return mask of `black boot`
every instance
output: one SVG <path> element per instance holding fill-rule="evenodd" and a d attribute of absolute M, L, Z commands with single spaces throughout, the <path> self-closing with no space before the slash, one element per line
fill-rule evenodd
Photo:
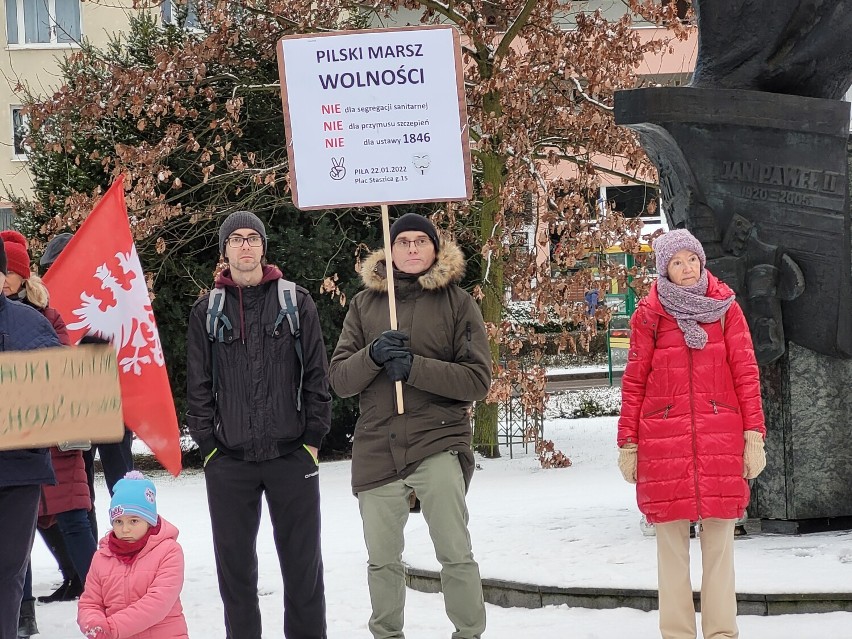
<path fill-rule="evenodd" d="M 81 595 L 83 593 L 84 587 L 80 579 L 77 575 L 74 575 L 68 588 L 65 594 L 65 601 L 70 601 L 78 599 Z"/>
<path fill-rule="evenodd" d="M 37 598 L 40 603 L 50 603 L 58 601 L 65 601 L 65 594 L 71 584 L 71 580 L 67 579 L 62 581 L 62 583 L 52 594 L 45 596 L 38 596 Z"/>
<path fill-rule="evenodd" d="M 70 580 L 66 579 L 62 583 L 52 594 L 45 596 L 38 596 L 37 598 L 40 603 L 50 603 L 58 601 L 63 601 L 65 593 L 70 585 Z"/>
<path fill-rule="evenodd" d="M 78 577 L 76 575 L 71 579 L 65 579 L 62 583 L 51 595 L 37 597 L 38 601 L 42 603 L 50 603 L 60 601 L 72 601 L 78 598 L 82 593 L 83 587 Z"/>
<path fill-rule="evenodd" d="M 33 635 L 39 634 L 36 622 L 35 613 L 35 600 L 31 598 L 22 601 L 20 609 L 18 629 L 17 635 L 19 639 L 27 638 Z"/>

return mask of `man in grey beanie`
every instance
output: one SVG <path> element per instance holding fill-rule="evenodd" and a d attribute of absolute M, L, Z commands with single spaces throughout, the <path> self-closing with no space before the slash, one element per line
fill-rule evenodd
<path fill-rule="evenodd" d="M 226 256 L 226 244 L 230 236 L 240 229 L 247 229 L 255 232 L 262 239 L 263 252 L 265 255 L 267 238 L 264 223 L 254 214 L 247 211 L 237 211 L 228 216 L 219 229 L 219 243 L 220 255 Z"/>
<path fill-rule="evenodd" d="M 224 291 L 220 336 L 211 341 L 207 324 L 210 294 L 201 297 L 192 307 L 187 340 L 187 425 L 203 456 L 216 563 L 228 639 L 256 639 L 262 635 L 257 587 L 258 565 L 255 550 L 263 493 L 268 505 L 284 586 L 284 636 L 288 639 L 326 639 L 323 569 L 320 546 L 320 511 L 318 449 L 330 427 L 331 403 L 327 377 L 328 365 L 316 305 L 304 287 L 295 287 L 301 337 L 297 341 L 282 320 L 278 287 L 283 273 L 276 267 L 265 263 L 267 236 L 263 222 L 252 212 L 238 210 L 227 217 L 219 229 L 219 251 L 227 266 L 216 280 L 216 288 Z M 298 400 L 299 375 L 303 375 L 301 405 Z M 302 364 L 296 351 L 301 343 Z"/>

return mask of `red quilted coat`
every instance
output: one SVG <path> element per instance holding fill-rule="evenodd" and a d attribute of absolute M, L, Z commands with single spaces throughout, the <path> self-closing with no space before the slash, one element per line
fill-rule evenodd
<path fill-rule="evenodd" d="M 43 517 L 78 509 L 91 510 L 92 504 L 84 461 L 80 450 L 61 451 L 56 447 L 50 447 L 50 454 L 56 477 L 56 485 L 42 485 L 42 497 L 39 508 L 39 516 Z M 62 344 L 68 346 L 70 342 L 65 322 L 57 311 L 49 306 L 35 307 L 50 321 Z M 51 524 L 50 520 L 43 519 L 39 522 L 43 525 Z"/>
<path fill-rule="evenodd" d="M 742 309 L 734 302 L 723 320 L 701 326 L 709 336 L 704 349 L 689 349 L 674 318 L 663 309 L 654 284 L 648 297 L 642 300 L 631 320 L 631 336 L 628 362 L 622 380 L 622 407 L 618 427 L 618 446 L 633 442 L 638 443 L 637 499 L 640 510 L 651 523 L 710 518 L 736 519 L 742 516 L 749 500 L 749 487 L 743 476 L 744 430 L 756 430 L 765 435 L 758 369 L 749 330 Z M 708 272 L 708 297 L 725 299 L 734 293 L 731 289 Z"/>

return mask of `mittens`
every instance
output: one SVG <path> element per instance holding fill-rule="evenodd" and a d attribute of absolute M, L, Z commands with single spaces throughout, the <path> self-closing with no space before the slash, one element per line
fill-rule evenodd
<path fill-rule="evenodd" d="M 86 629 L 84 633 L 85 637 L 92 639 L 112 639 L 108 631 L 103 628 L 102 626 L 98 625 Z"/>
<path fill-rule="evenodd" d="M 619 449 L 618 467 L 625 481 L 632 484 L 637 483 L 637 463 L 638 445 L 635 443 L 627 443 Z"/>
<path fill-rule="evenodd" d="M 762 434 L 758 431 L 749 430 L 744 432 L 745 445 L 743 456 L 744 464 L 743 477 L 748 480 L 756 478 L 763 470 L 766 465 L 766 459 L 764 445 L 764 440 Z"/>
<path fill-rule="evenodd" d="M 409 348 L 404 344 L 410 338 L 406 333 L 399 331 L 389 330 L 383 332 L 377 339 L 373 341 L 369 348 L 369 354 L 373 361 L 378 365 L 382 365 L 388 360 L 395 357 L 400 357 L 400 351 L 405 352 L 410 352 Z"/>

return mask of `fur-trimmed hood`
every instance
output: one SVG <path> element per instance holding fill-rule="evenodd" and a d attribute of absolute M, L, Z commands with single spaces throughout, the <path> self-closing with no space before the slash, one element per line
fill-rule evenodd
<path fill-rule="evenodd" d="M 437 290 L 459 282 L 464 275 L 466 266 L 464 255 L 460 247 L 454 241 L 442 237 L 440 249 L 436 256 L 436 260 L 432 267 L 417 278 L 420 285 L 424 290 Z M 368 289 L 380 292 L 387 292 L 386 265 L 385 253 L 383 248 L 371 253 L 363 262 L 360 273 L 363 284 Z"/>

